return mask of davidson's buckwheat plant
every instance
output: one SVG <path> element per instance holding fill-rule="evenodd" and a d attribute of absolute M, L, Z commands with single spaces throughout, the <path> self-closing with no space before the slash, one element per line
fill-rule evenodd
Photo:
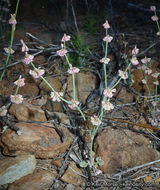
<path fill-rule="evenodd" d="M 113 37 L 107 33 L 110 28 L 109 22 L 106 20 L 102 27 L 105 29 L 105 37 L 102 39 L 105 44 L 105 55 L 98 61 L 103 64 L 104 78 L 104 87 L 102 95 L 102 99 L 100 107 L 100 112 L 90 118 L 92 125 L 93 123 L 93 128 L 89 128 L 87 121 L 80 107 L 80 103 L 76 97 L 76 90 L 75 75 L 81 72 L 79 68 L 73 66 L 70 62 L 67 54 L 69 53 L 66 46 L 67 42 L 70 41 L 71 37 L 65 33 L 61 40 L 61 49 L 57 51 L 57 55 L 65 59 L 68 65 L 68 71 L 67 69 L 68 74 L 72 75 L 73 89 L 73 96 L 70 101 L 63 98 L 63 92 L 57 92 L 43 76 L 46 71 L 41 67 L 36 68 L 34 64 L 34 56 L 29 53 L 29 49 L 23 40 L 20 40 L 22 47 L 21 51 L 25 54 L 24 59 L 22 59 L 22 62 L 27 65 L 31 65 L 34 69 L 29 71 L 29 73 L 33 78 L 37 80 L 41 79 L 48 85 L 51 90 L 50 97 L 53 102 L 57 101 L 60 102 L 62 101 L 66 103 L 70 109 L 79 111 L 82 117 L 88 128 L 88 130 L 91 139 L 90 144 L 89 156 L 87 161 L 80 162 L 80 167 L 86 167 L 88 166 L 93 169 L 95 173 L 101 173 L 101 171 L 96 168 L 103 165 L 103 160 L 99 157 L 94 158 L 94 153 L 93 146 L 96 134 L 99 128 L 102 124 L 102 120 L 103 118 L 104 112 L 109 112 L 113 110 L 115 106 L 112 102 L 112 99 L 116 92 L 116 87 L 122 79 L 127 81 L 128 77 L 128 72 L 131 67 L 140 64 L 137 57 L 139 50 L 136 45 L 132 51 L 130 57 L 129 55 L 129 59 L 125 53 L 123 56 L 126 64 L 126 68 L 118 71 L 118 80 L 114 83 L 112 87 L 109 87 L 108 83 L 107 68 L 106 70 L 107 64 L 111 61 L 108 57 L 108 45 L 113 41 Z M 20 104 L 23 102 L 23 96 L 18 93 L 19 88 L 25 85 L 24 78 L 20 75 L 18 81 L 17 79 L 14 83 L 17 87 L 14 95 L 10 95 L 10 103 L 6 106 L 2 106 L 0 109 L 0 116 L 5 116 L 7 113 L 7 109 L 11 103 Z M 12 46 L 14 35 L 15 27 L 17 23 L 16 18 L 17 11 L 19 3 L 17 0 L 17 5 L 15 13 L 16 14 L 12 14 L 9 23 L 12 24 L 12 31 L 10 45 L 8 48 L 5 48 L 5 52 L 8 54 L 4 70 L 1 76 L 0 80 L 2 80 L 11 54 L 15 52 L 12 50 Z M 150 58 L 144 57 L 141 61 L 143 65 L 140 67 L 146 75 L 151 75 L 155 79 L 153 82 L 156 87 L 155 90 L 156 97 L 154 102 L 157 102 L 157 91 L 159 83 L 157 79 L 160 73 L 152 73 L 152 70 L 148 67 L 151 60 Z M 157 22 L 158 29 L 159 29 L 158 18 L 156 14 L 156 7 L 152 6 L 151 9 L 155 14 L 151 19 Z M 142 81 L 146 86 L 148 90 L 150 96 L 152 95 L 147 84 L 147 76 L 146 76 Z M 21 131 L 17 131 L 17 135 L 21 135 Z"/>

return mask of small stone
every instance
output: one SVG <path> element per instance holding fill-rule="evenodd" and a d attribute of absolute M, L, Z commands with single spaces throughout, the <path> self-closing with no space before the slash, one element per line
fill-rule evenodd
<path fill-rule="evenodd" d="M 80 185 L 82 183 L 82 179 L 80 175 L 77 175 L 79 174 L 77 173 L 82 174 L 82 171 L 78 168 L 74 162 L 71 162 L 68 167 L 68 168 L 64 174 L 61 179 L 65 182 L 70 183 L 68 184 L 72 184 L 76 186 Z"/>
<path fill-rule="evenodd" d="M 62 162 L 65 160 L 62 158 L 58 158 L 60 159 L 56 159 L 51 162 L 51 164 L 56 166 L 57 167 L 61 167 L 62 166 Z"/>
<path fill-rule="evenodd" d="M 67 184 L 65 188 L 65 190 L 75 190 L 75 186 L 74 186 L 71 184 Z"/>
<path fill-rule="evenodd" d="M 31 120 L 36 121 L 46 121 L 47 119 L 45 115 L 45 113 L 41 108 L 41 106 L 37 105 L 33 105 L 24 100 L 22 103 L 23 104 L 12 104 L 12 105 L 9 111 L 10 113 L 11 114 L 15 116 L 18 120 L 25 121 Z"/>
<path fill-rule="evenodd" d="M 34 170 L 36 166 L 36 160 L 34 155 L 21 155 L 14 158 L 6 158 L 2 160 L 0 160 L 0 169 L 1 167 L 0 174 L 0 185 L 4 185 L 5 184 L 14 182 L 16 180 L 20 179 L 20 178 L 29 174 L 33 173 Z"/>
<path fill-rule="evenodd" d="M 37 170 L 32 174 L 28 175 L 20 179 L 9 185 L 9 186 L 8 190 L 39 190 L 45 190 L 49 189 L 52 184 L 54 179 L 55 179 L 56 175 L 56 171 L 52 172 L 52 173 L 48 171 L 44 170 Z"/>

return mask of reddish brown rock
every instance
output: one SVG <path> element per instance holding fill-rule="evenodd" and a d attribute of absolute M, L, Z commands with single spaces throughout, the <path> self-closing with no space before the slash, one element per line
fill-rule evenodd
<path fill-rule="evenodd" d="M 75 79 L 76 95 L 77 98 L 75 98 L 79 101 L 82 101 L 84 104 L 86 100 L 90 93 L 95 89 L 97 81 L 96 77 L 93 73 L 89 72 L 85 73 L 79 73 L 75 75 Z M 68 78 L 67 82 L 68 86 L 68 91 L 71 97 L 72 96 L 73 98 L 73 85 L 72 78 L 71 74 Z"/>
<path fill-rule="evenodd" d="M 59 92 L 61 90 L 62 86 L 62 84 L 60 80 L 60 77 L 51 77 L 46 79 L 54 89 L 54 90 Z M 42 94 L 46 93 L 45 94 L 47 93 L 45 92 L 51 92 L 52 91 L 48 85 L 43 81 L 42 81 L 39 87 L 41 87 L 39 88 L 43 91 Z"/>
<path fill-rule="evenodd" d="M 25 78 L 25 85 L 23 87 L 19 88 L 19 92 L 18 93 L 22 95 L 25 95 L 31 97 L 37 96 L 39 93 L 39 89 L 37 85 L 33 79 L 31 78 Z"/>
<path fill-rule="evenodd" d="M 9 96 L 14 92 L 12 87 L 10 85 L 8 81 L 7 80 L 4 80 L 0 81 L 0 95 L 3 96 Z"/>
<path fill-rule="evenodd" d="M 3 153 L 6 155 L 14 156 L 19 155 L 26 153 L 30 153 L 35 155 L 37 159 L 38 158 L 53 158 L 65 152 L 68 147 L 69 147 L 73 140 L 73 136 L 72 135 L 67 129 L 63 128 L 60 126 L 58 127 L 59 135 L 53 127 L 53 124 L 48 124 L 48 128 L 46 125 L 29 123 L 20 122 L 15 125 L 15 127 L 18 127 L 22 134 L 20 136 L 14 131 L 10 129 L 8 129 L 1 135 L 0 140 L 0 145 L 3 149 Z"/>
<path fill-rule="evenodd" d="M 82 179 L 80 175 L 79 175 L 76 173 L 82 174 L 82 171 L 78 168 L 74 162 L 71 162 L 68 167 L 68 168 L 64 174 L 61 179 L 66 182 L 72 184 L 76 186 L 78 186 L 82 183 Z"/>
<path fill-rule="evenodd" d="M 122 103 L 129 103 L 134 101 L 135 97 L 134 96 L 131 92 L 127 91 L 127 89 L 123 87 L 119 90 L 117 97 L 118 100 Z"/>
<path fill-rule="evenodd" d="M 56 159 L 51 162 L 51 164 L 57 166 L 57 167 L 61 167 L 62 166 L 62 162 L 65 160 L 62 158 L 58 158 L 60 159 Z"/>
<path fill-rule="evenodd" d="M 15 116 L 18 120 L 25 121 L 31 120 L 34 121 L 45 121 L 47 120 L 44 112 L 41 108 L 41 106 L 37 105 L 33 105 L 24 100 L 23 103 L 19 104 L 12 104 L 12 105 L 9 111 L 10 113 L 11 114 Z"/>
<path fill-rule="evenodd" d="M 37 170 L 32 174 L 28 175 L 20 179 L 9 185 L 8 190 L 45 190 L 49 189 L 53 182 L 53 181 L 56 176 L 56 171 L 52 172 L 52 173 L 48 171 L 42 170 Z"/>
<path fill-rule="evenodd" d="M 34 63 L 38 65 L 41 65 L 45 63 L 46 61 L 45 57 L 43 55 L 39 55 L 35 57 L 34 58 Z"/>
<path fill-rule="evenodd" d="M 141 134 L 134 133 L 129 130 L 119 129 L 114 129 L 108 128 L 98 135 L 95 141 L 95 147 L 96 157 L 100 156 L 104 162 L 104 164 L 100 168 L 103 172 L 109 174 L 113 174 L 117 169 L 128 168 L 140 165 L 158 159 L 159 155 L 157 151 L 150 147 L 150 141 Z"/>

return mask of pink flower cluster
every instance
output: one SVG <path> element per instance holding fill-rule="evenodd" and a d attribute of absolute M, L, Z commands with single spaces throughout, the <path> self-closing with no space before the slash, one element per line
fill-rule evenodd
<path fill-rule="evenodd" d="M 27 65 L 31 63 L 32 61 L 33 63 L 34 56 L 29 54 L 26 52 L 25 53 L 25 57 L 22 61 L 23 63 Z"/>
<path fill-rule="evenodd" d="M 21 87 L 25 85 L 24 81 L 24 77 L 23 79 L 21 75 L 20 75 L 18 80 L 13 83 L 19 87 Z"/>
<path fill-rule="evenodd" d="M 60 97 L 63 96 L 63 92 L 51 92 L 50 97 L 51 95 L 52 101 L 56 101 L 60 102 L 61 101 Z"/>
<path fill-rule="evenodd" d="M 135 46 L 133 50 L 132 51 L 132 56 L 131 60 L 130 60 L 133 65 L 138 65 L 139 63 L 138 59 L 136 58 L 138 57 L 136 57 L 139 52 L 139 49 Z"/>
<path fill-rule="evenodd" d="M 68 106 L 69 108 L 74 110 L 75 109 L 77 108 L 80 102 L 72 99 L 71 102 L 73 104 L 68 104 Z"/>
<path fill-rule="evenodd" d="M 16 95 L 10 95 L 10 99 L 12 103 L 19 104 L 21 104 L 23 102 L 23 98 L 22 95 L 18 94 Z"/>
<path fill-rule="evenodd" d="M 42 69 L 41 70 L 39 66 L 38 69 L 30 70 L 29 73 L 33 78 L 37 79 L 41 77 L 45 72 L 46 71 Z"/>
<path fill-rule="evenodd" d="M 62 42 L 61 47 L 63 48 L 57 51 L 57 55 L 60 55 L 58 56 L 62 57 L 68 52 L 65 48 L 65 42 L 69 41 L 71 37 L 68 35 L 64 34 L 61 41 Z M 63 45 L 63 43 L 64 43 L 64 44 Z"/>
<path fill-rule="evenodd" d="M 68 70 L 69 75 L 70 74 L 74 74 L 79 72 L 80 70 L 80 69 L 76 67 L 72 67 L 72 66 L 71 64 L 69 69 Z"/>

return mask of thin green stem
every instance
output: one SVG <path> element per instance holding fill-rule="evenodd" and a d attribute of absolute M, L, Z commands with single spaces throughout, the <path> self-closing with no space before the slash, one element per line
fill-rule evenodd
<path fill-rule="evenodd" d="M 72 74 L 72 78 L 73 88 L 73 99 L 76 100 L 76 95 L 75 82 L 75 76 L 76 75 Z"/>
<path fill-rule="evenodd" d="M 111 89 L 115 88 L 119 83 L 121 81 L 122 77 L 120 77 L 118 81 L 113 85 Z M 131 64 L 130 62 L 124 72 L 125 74 L 129 68 Z M 128 62 L 128 61 L 127 60 L 127 62 Z"/>
<path fill-rule="evenodd" d="M 6 70 L 9 60 L 11 53 L 11 49 L 13 44 L 15 29 L 15 25 L 12 25 L 11 36 L 9 48 L 9 50 L 6 61 L 3 71 L 0 78 L 0 81 L 2 81 L 4 75 L 6 71 Z M 16 18 L 16 17 L 19 5 L 19 0 L 17 0 L 16 8 L 15 13 L 15 20 Z"/>

